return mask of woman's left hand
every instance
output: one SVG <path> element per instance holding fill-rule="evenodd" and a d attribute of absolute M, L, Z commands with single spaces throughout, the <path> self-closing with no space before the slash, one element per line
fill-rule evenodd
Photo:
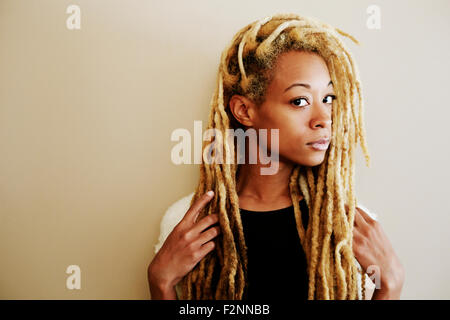
<path fill-rule="evenodd" d="M 360 208 L 356 208 L 355 215 L 353 233 L 353 241 L 352 245 L 354 254 L 364 271 L 370 271 L 374 269 L 375 273 L 373 277 L 370 273 L 371 278 L 375 278 L 379 284 L 376 289 L 372 299 L 400 299 L 400 296 L 404 281 L 404 269 L 393 248 L 382 228 L 379 222 L 373 219 L 365 212 Z"/>

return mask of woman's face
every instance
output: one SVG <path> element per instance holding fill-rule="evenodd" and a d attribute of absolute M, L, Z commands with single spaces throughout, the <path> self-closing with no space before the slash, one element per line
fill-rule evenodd
<path fill-rule="evenodd" d="M 279 56 L 276 62 L 273 80 L 267 88 L 265 102 L 258 107 L 248 100 L 244 100 L 247 104 L 246 113 L 238 108 L 239 102 L 234 107 L 234 114 L 241 118 L 247 127 L 251 127 L 258 131 L 260 129 L 267 129 L 268 149 L 272 150 L 270 141 L 271 129 L 279 129 L 279 158 L 281 162 L 286 161 L 307 166 L 316 166 L 323 162 L 329 143 L 325 143 L 323 151 L 313 147 L 310 143 L 323 138 L 331 139 L 331 129 L 332 101 L 334 97 L 334 92 L 327 66 L 322 57 L 317 54 L 303 51 L 289 51 Z"/>

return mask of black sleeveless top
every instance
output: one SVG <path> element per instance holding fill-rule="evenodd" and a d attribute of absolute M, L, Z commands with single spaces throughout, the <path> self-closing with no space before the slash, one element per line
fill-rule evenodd
<path fill-rule="evenodd" d="M 248 248 L 248 287 L 242 299 L 247 300 L 257 299 L 262 300 L 283 300 L 296 299 L 307 300 L 308 292 L 308 282 L 306 256 L 302 247 L 296 226 L 294 211 L 294 205 L 289 207 L 270 211 L 251 211 L 240 208 L 245 240 Z M 309 216 L 306 202 L 303 198 L 300 202 L 303 224 L 306 231 Z"/>

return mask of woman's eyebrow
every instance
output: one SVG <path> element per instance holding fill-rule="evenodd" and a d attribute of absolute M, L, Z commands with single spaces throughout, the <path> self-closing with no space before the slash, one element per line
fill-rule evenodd
<path fill-rule="evenodd" d="M 303 83 L 294 83 L 284 90 L 284 92 L 285 92 L 292 88 L 293 87 L 298 86 L 302 86 L 308 89 L 312 88 L 311 87 L 309 84 Z M 330 79 L 330 81 L 327 86 L 328 86 L 332 85 L 332 81 Z"/>

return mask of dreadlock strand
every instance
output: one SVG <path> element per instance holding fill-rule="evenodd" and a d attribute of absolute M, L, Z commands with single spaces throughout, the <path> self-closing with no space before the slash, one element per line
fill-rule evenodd
<path fill-rule="evenodd" d="M 246 269 L 247 262 L 246 259 L 246 247 L 243 232 L 243 228 L 240 216 L 239 207 L 239 202 L 236 191 L 234 180 L 231 175 L 230 162 L 231 158 L 230 153 L 231 149 L 229 145 L 228 133 L 229 124 L 228 117 L 223 106 L 223 98 L 222 77 L 219 71 L 219 92 L 217 108 L 218 110 L 217 118 L 221 119 L 223 123 L 217 123 L 220 121 L 216 121 L 218 128 L 224 133 L 225 137 L 224 141 L 219 145 L 224 147 L 226 161 L 222 166 L 224 173 L 223 177 L 226 188 L 226 191 L 229 196 L 226 203 L 227 208 L 231 211 L 231 228 L 232 232 L 236 232 L 238 235 L 238 244 L 240 248 L 237 266 L 232 269 L 233 273 L 237 272 L 237 279 L 239 288 L 243 288 L 245 285 L 245 277 L 241 275 L 243 274 L 242 268 Z M 243 290 L 238 290 L 238 295 L 242 294 Z M 229 281 L 235 281 L 234 279 Z"/>
<path fill-rule="evenodd" d="M 224 265 L 221 271 L 221 276 L 218 285 L 218 290 L 216 293 L 216 299 L 224 299 L 234 297 L 234 278 L 236 271 L 237 257 L 236 252 L 236 248 L 234 244 L 234 237 L 230 226 L 230 222 L 226 210 L 226 189 L 223 182 L 223 177 L 221 171 L 220 166 L 216 166 L 216 172 L 219 183 L 220 212 L 219 217 L 220 224 L 223 231 L 224 247 Z"/>
<path fill-rule="evenodd" d="M 290 179 L 290 183 L 289 183 L 291 199 L 294 207 L 294 213 L 296 222 L 297 230 L 299 234 L 300 241 L 305 253 L 309 250 L 306 243 L 306 239 L 305 230 L 303 225 L 303 221 L 302 214 L 300 210 L 299 201 L 299 186 L 297 181 L 300 171 L 300 166 L 296 166 L 293 170 Z"/>
<path fill-rule="evenodd" d="M 308 299 L 314 299 L 315 286 L 316 278 L 316 271 L 318 256 L 318 252 L 319 242 L 318 244 L 319 230 L 320 217 L 319 215 L 322 204 L 323 197 L 324 177 L 325 165 L 321 163 L 319 174 L 319 181 L 317 187 L 317 191 L 314 200 L 313 213 L 311 217 L 312 218 L 311 225 L 308 225 L 308 230 L 310 231 L 311 237 L 310 259 L 309 264 L 309 290 Z"/>
<path fill-rule="evenodd" d="M 315 185 L 316 183 L 314 175 L 312 171 L 311 167 L 308 167 L 306 171 L 307 179 L 309 187 L 311 191 L 311 193 L 309 194 L 314 195 L 315 193 Z"/>
<path fill-rule="evenodd" d="M 326 202 L 327 206 L 325 212 L 325 219 L 326 219 L 324 224 L 325 232 L 324 244 L 322 249 L 321 262 L 320 266 L 319 271 L 322 277 L 322 281 L 325 283 L 326 281 L 325 290 L 325 299 L 330 299 L 330 290 L 334 290 L 329 285 L 328 281 L 332 276 L 326 268 L 330 264 L 329 253 L 330 244 L 332 229 L 332 213 L 334 208 L 333 203 L 334 198 L 332 193 L 334 181 L 334 172 L 332 167 L 335 159 L 336 148 L 336 144 L 333 144 L 329 153 L 328 165 L 327 178 L 327 193 L 326 191 L 327 200 Z"/>

